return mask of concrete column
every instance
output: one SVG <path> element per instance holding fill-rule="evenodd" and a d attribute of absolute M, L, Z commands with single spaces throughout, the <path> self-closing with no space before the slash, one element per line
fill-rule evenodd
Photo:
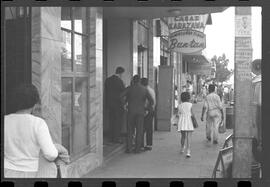
<path fill-rule="evenodd" d="M 179 79 L 179 87 L 178 91 L 179 99 L 182 91 L 183 81 L 183 75 L 182 71 L 183 73 L 182 62 L 183 64 L 182 57 L 182 53 L 177 53 L 177 62 L 179 65 L 179 70 L 178 68 L 179 74 L 178 73 Z"/>
<path fill-rule="evenodd" d="M 148 40 L 148 71 L 149 73 L 148 72 L 149 86 L 152 88 L 154 88 L 154 65 L 153 48 L 153 21 L 151 20 L 149 20 L 149 25 L 150 29 L 149 27 Z"/>
<path fill-rule="evenodd" d="M 40 94 L 41 102 L 41 114 L 45 119 L 48 125 L 53 141 L 61 144 L 61 75 L 61 8 L 59 7 L 33 7 L 32 10 L 32 78 L 32 82 L 38 89 Z"/>
<path fill-rule="evenodd" d="M 234 140 L 233 147 L 234 145 L 233 158 L 233 178 L 251 178 L 252 147 L 251 130 L 252 127 L 251 110 L 251 68 L 250 64 L 252 60 L 251 30 L 251 7 L 236 7 L 235 10 L 235 80 L 235 119 Z"/>

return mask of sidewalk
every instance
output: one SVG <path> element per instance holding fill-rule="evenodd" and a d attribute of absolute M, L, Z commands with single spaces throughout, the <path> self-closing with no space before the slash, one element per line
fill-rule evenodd
<path fill-rule="evenodd" d="M 184 153 L 182 156 L 180 153 L 180 137 L 174 126 L 171 128 L 171 132 L 154 132 L 154 139 L 152 151 L 148 151 L 138 154 L 128 154 L 124 153 L 113 159 L 105 165 L 89 173 L 83 177 L 90 178 L 210 178 L 212 174 L 219 150 L 223 145 L 225 138 L 233 131 L 228 129 L 226 133 L 219 136 L 219 144 L 215 145 L 206 141 L 205 132 L 205 122 L 201 122 L 200 119 L 202 107 L 202 103 L 194 104 L 194 110 L 199 126 L 194 132 L 192 136 L 191 151 L 191 158 L 186 158 Z"/>

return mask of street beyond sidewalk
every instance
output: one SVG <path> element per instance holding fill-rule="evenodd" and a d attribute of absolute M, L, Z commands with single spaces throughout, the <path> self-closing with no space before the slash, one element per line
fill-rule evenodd
<path fill-rule="evenodd" d="M 129 154 L 123 153 L 102 166 L 84 176 L 84 178 L 210 178 L 220 149 L 222 147 L 226 137 L 233 132 L 231 130 L 227 130 L 225 134 L 219 134 L 219 141 L 218 145 L 206 141 L 205 132 L 205 122 L 201 122 L 200 118 L 202 107 L 202 103 L 194 104 L 194 110 L 199 126 L 192 134 L 191 151 L 191 158 L 186 158 L 184 154 L 180 154 L 180 134 L 176 131 L 176 127 L 172 126 L 170 132 L 154 132 L 154 139 L 152 151 L 148 151 L 138 154 Z"/>

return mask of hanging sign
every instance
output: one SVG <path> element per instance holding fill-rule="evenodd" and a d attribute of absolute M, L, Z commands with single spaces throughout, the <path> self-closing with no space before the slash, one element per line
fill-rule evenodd
<path fill-rule="evenodd" d="M 251 69 L 252 53 L 252 49 L 236 49 L 235 54 L 236 71 L 236 75 L 237 79 L 241 81 L 250 80 L 252 79 L 251 73 Z"/>
<path fill-rule="evenodd" d="M 201 15 L 192 15 L 173 17 L 169 17 L 168 20 L 168 26 L 170 33 L 172 33 L 179 30 L 185 30 L 187 29 L 192 30 L 196 30 L 202 32 L 204 32 L 205 26 L 208 18 L 208 14 L 205 14 Z"/>
<path fill-rule="evenodd" d="M 169 41 L 169 49 L 174 51 L 186 54 L 189 54 L 199 52 L 203 50 L 206 46 L 206 38 L 204 33 L 194 30 L 180 30 L 170 34 Z"/>

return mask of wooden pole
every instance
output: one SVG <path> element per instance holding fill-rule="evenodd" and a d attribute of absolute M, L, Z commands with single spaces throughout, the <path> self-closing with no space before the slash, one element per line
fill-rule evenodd
<path fill-rule="evenodd" d="M 252 125 L 251 112 L 251 85 L 252 81 L 251 72 L 252 50 L 251 39 L 251 7 L 236 7 L 235 10 L 235 80 L 235 117 L 234 140 L 233 163 L 233 172 L 232 174 L 234 178 L 251 178 L 252 149 L 252 144 L 251 129 Z"/>

